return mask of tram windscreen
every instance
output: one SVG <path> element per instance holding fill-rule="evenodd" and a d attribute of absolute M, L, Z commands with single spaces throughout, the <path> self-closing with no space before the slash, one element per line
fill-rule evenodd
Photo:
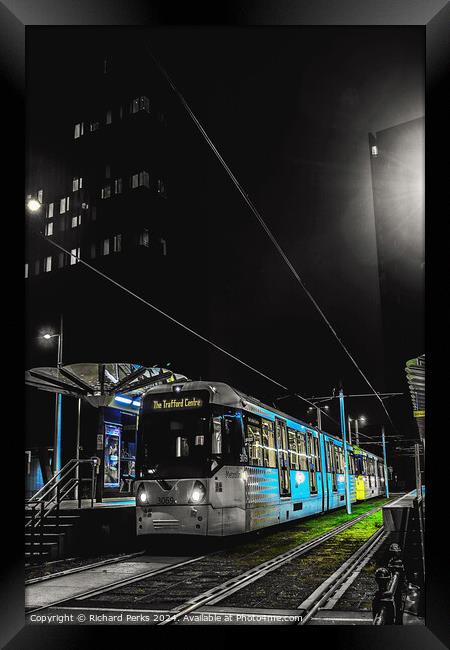
<path fill-rule="evenodd" d="M 197 412 L 144 413 L 142 417 L 140 458 L 144 475 L 160 478 L 202 476 L 206 476 L 211 468 L 212 453 L 211 444 L 211 416 L 208 408 Z"/>

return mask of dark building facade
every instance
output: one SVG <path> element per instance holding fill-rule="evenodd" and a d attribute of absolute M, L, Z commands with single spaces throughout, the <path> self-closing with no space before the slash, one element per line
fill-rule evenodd
<path fill-rule="evenodd" d="M 403 372 L 408 359 L 422 355 L 425 348 L 424 331 L 425 309 L 425 222 L 424 183 L 425 129 L 424 118 L 418 118 L 369 135 L 376 235 L 379 269 L 385 377 L 386 387 L 399 386 L 408 398 L 409 388 Z M 389 411 L 397 422 L 408 422 L 408 430 L 413 438 L 417 429 L 412 412 L 405 413 L 405 399 L 389 401 Z M 413 476 L 413 458 L 405 457 L 402 464 L 397 460 L 399 475 Z"/>
<path fill-rule="evenodd" d="M 424 297 L 425 233 L 424 182 L 425 129 L 424 118 L 419 118 L 370 135 L 371 161 L 376 235 L 378 256 L 384 344 L 386 356 L 385 367 L 397 379 L 403 375 L 406 360 L 423 352 L 424 344 Z"/>
<path fill-rule="evenodd" d="M 97 45 L 95 37 L 89 40 L 78 57 L 65 57 L 64 78 L 77 76 L 77 87 L 62 91 L 61 108 L 54 113 L 41 115 L 42 124 L 33 114 L 29 116 L 26 198 L 26 247 L 25 262 L 27 329 L 26 367 L 56 366 L 56 339 L 42 340 L 43 332 L 58 333 L 63 315 L 63 361 L 121 361 L 134 338 L 135 361 L 155 364 L 164 362 L 156 357 L 158 334 L 149 322 L 147 313 L 136 311 L 133 297 L 79 262 L 80 258 L 110 278 L 147 299 L 164 303 L 164 285 L 158 278 L 168 277 L 181 252 L 176 242 L 171 252 L 171 167 L 176 171 L 170 113 L 171 107 L 166 85 L 138 41 L 133 46 L 117 44 L 112 35 Z M 54 423 L 54 396 L 27 388 L 26 456 L 28 481 L 27 492 L 32 493 L 48 478 L 52 459 Z M 63 397 L 62 416 L 62 465 L 75 455 L 77 400 Z M 81 457 L 95 455 L 99 416 L 94 408 L 82 403 Z M 127 433 L 127 446 L 132 450 L 136 416 L 119 409 L 107 409 L 106 419 Z M 36 211 L 28 209 L 34 199 L 41 205 Z M 37 110 L 36 90 L 29 110 Z"/>

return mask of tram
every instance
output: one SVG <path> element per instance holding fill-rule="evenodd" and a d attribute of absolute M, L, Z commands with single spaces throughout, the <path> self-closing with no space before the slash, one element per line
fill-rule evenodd
<path fill-rule="evenodd" d="M 209 536 L 224 536 L 240 534 L 338 508 L 346 504 L 343 444 L 341 440 L 240 392 L 223 382 L 184 381 L 156 387 L 149 390 L 142 399 L 139 423 L 134 491 L 136 498 L 136 526 L 138 535 L 179 534 Z M 384 494 L 385 487 L 383 460 L 366 451 L 347 444 L 351 501 L 363 500 Z"/>

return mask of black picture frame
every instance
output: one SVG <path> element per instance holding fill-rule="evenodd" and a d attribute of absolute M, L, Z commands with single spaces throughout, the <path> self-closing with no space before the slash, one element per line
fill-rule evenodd
<path fill-rule="evenodd" d="M 435 0 L 425 3 L 420 0 L 374 0 L 363 3 L 359 0 L 321 0 L 280 2 L 265 0 L 259 2 L 189 3 L 175 8 L 172 3 L 125 0 L 118 2 L 83 0 L 76 2 L 69 0 L 4 0 L 0 6 L 0 58 L 3 92 L 3 123 L 12 137 L 8 150 L 8 196 L 4 197 L 11 205 L 7 214 L 15 214 L 18 226 L 7 237 L 14 237 L 16 250 L 21 248 L 23 232 L 20 226 L 23 202 L 24 161 L 25 36 L 26 30 L 37 25 L 193 25 L 210 24 L 247 26 L 266 25 L 422 25 L 426 33 L 427 99 L 427 143 L 426 148 L 427 214 L 444 214 L 443 191 L 446 186 L 444 172 L 439 161 L 439 153 L 444 154 L 445 114 L 444 87 L 449 48 L 448 41 L 449 8 L 443 0 Z M 328 629 L 327 636 L 335 646 L 374 648 L 383 647 L 442 648 L 449 631 L 448 560 L 445 542 L 448 526 L 440 510 L 443 499 L 446 468 L 437 448 L 433 450 L 433 437 L 427 461 L 428 528 L 427 533 L 427 628 L 386 628 L 375 631 L 364 627 L 352 629 Z M 10 459 L 8 475 L 4 475 L 3 549 L 0 639 L 3 648 L 81 648 L 86 630 L 80 627 L 24 628 L 23 589 L 23 479 L 18 461 L 16 472 Z M 9 281 L 7 291 L 8 323 L 17 349 L 21 349 L 20 309 L 13 307 L 22 291 Z M 22 438 L 17 430 L 10 440 L 13 456 L 18 459 L 23 449 Z M 22 374 L 18 368 L 15 413 L 20 413 Z M 21 257 L 18 251 L 13 266 L 19 283 L 22 279 Z M 100 643 L 106 631 L 104 627 L 88 630 Z M 440 276 L 442 262 L 432 257 L 433 277 Z M 204 628 L 202 638 L 217 639 L 217 633 Z M 134 642 L 129 630 L 122 628 L 122 640 Z M 20 417 L 13 416 L 14 426 L 20 429 Z M 312 627 L 317 638 L 323 639 L 323 633 Z M 153 630 L 145 630 L 149 638 L 155 634 Z"/>

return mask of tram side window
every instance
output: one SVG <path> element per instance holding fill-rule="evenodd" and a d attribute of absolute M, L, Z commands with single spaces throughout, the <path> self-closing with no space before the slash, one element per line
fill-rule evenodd
<path fill-rule="evenodd" d="M 290 463 L 291 469 L 295 470 L 299 470 L 299 457 L 297 441 L 296 431 L 288 428 L 289 447 Z"/>
<path fill-rule="evenodd" d="M 355 475 L 355 459 L 353 454 L 351 452 L 348 456 L 349 470 L 349 474 Z"/>
<path fill-rule="evenodd" d="M 262 420 L 262 440 L 264 460 L 264 466 L 270 468 L 276 468 L 277 465 L 276 460 L 276 453 L 274 432 L 273 423 L 270 421 Z"/>
<path fill-rule="evenodd" d="M 310 459 L 310 463 L 313 467 L 315 472 L 320 471 L 320 465 L 319 446 L 318 439 L 314 437 L 310 432 L 308 435 L 308 447 Z"/>
<path fill-rule="evenodd" d="M 222 443 L 223 451 L 227 461 L 231 464 L 246 463 L 248 462 L 248 457 L 244 440 L 242 424 L 242 419 L 232 415 L 225 415 L 224 420 L 224 439 Z"/>
<path fill-rule="evenodd" d="M 319 441 L 318 437 L 314 437 L 313 440 L 314 449 L 315 461 L 315 465 L 316 471 L 320 472 L 321 471 L 320 450 L 319 445 Z"/>
<path fill-rule="evenodd" d="M 345 464 L 344 455 L 342 447 L 338 447 L 337 450 L 339 463 L 338 468 L 339 466 L 338 472 L 344 475 L 345 471 Z"/>
<path fill-rule="evenodd" d="M 308 462 L 306 445 L 305 434 L 299 431 L 297 433 L 297 442 L 299 465 L 299 469 L 303 471 L 307 471 L 308 467 Z"/>
<path fill-rule="evenodd" d="M 327 440 L 326 444 L 327 456 L 327 470 L 330 474 L 331 473 L 335 471 L 335 467 L 333 450 L 333 446 L 331 442 Z"/>
<path fill-rule="evenodd" d="M 262 445 L 261 432 L 260 428 L 253 425 L 247 425 L 247 434 L 249 449 L 250 464 L 256 466 L 263 466 L 263 450 Z"/>

